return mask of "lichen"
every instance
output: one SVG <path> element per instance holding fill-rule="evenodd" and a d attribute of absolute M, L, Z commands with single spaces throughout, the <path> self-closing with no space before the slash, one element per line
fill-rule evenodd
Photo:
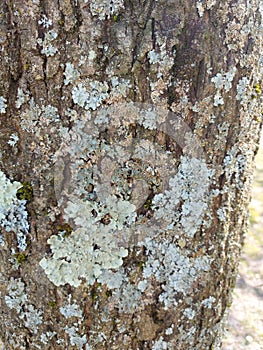
<path fill-rule="evenodd" d="M 87 341 L 86 335 L 81 336 L 78 332 L 78 326 L 74 326 L 70 327 L 66 326 L 65 331 L 69 336 L 70 338 L 70 344 L 77 347 L 77 349 L 82 350 L 84 345 L 88 342 Z"/>
<path fill-rule="evenodd" d="M 58 123 L 60 119 L 57 108 L 51 105 L 46 105 L 42 104 L 41 106 L 37 105 L 32 97 L 29 102 L 29 106 L 22 112 L 21 117 L 21 128 L 26 131 L 30 133 L 34 133 L 38 136 L 40 135 L 40 131 L 45 128 L 49 126 L 50 124 L 54 124 Z"/>
<path fill-rule="evenodd" d="M 75 68 L 73 64 L 69 62 L 66 63 L 65 71 L 64 73 L 65 77 L 64 81 L 65 85 L 73 84 L 74 83 L 79 79 L 80 75 L 79 71 Z"/>
<path fill-rule="evenodd" d="M 26 293 L 25 292 L 25 286 L 24 282 L 22 282 L 21 278 L 16 279 L 12 276 L 8 283 L 6 291 L 7 293 L 5 297 L 5 301 L 7 306 L 11 309 L 15 309 L 18 313 L 22 311 L 22 307 L 26 304 L 28 298 Z"/>
<path fill-rule="evenodd" d="M 195 233 L 202 221 L 202 218 L 206 210 L 206 198 L 208 195 L 207 191 L 210 180 L 210 175 L 204 161 L 197 159 L 191 159 L 186 157 L 182 157 L 178 173 L 174 177 L 169 180 L 169 189 L 163 193 L 155 195 L 152 202 L 155 210 L 154 215 L 155 218 L 167 223 L 167 228 L 171 228 L 172 223 L 175 222 L 176 209 L 183 199 L 184 203 L 182 209 L 180 221 L 182 227 L 187 236 L 193 237 Z M 203 180 L 200 182 L 200 177 Z"/>
<path fill-rule="evenodd" d="M 161 336 L 158 340 L 153 343 L 153 345 L 152 349 L 155 350 L 166 350 L 171 349 L 171 346 L 169 342 L 164 341 L 163 337 Z"/>
<path fill-rule="evenodd" d="M 54 56 L 58 51 L 58 49 L 57 48 L 53 46 L 53 42 L 57 39 L 58 35 L 58 33 L 53 30 L 49 30 L 46 34 L 45 32 L 44 40 L 43 40 L 40 38 L 37 39 L 37 43 L 42 47 L 41 52 L 43 54 L 47 56 L 47 57 L 52 56 Z"/>
<path fill-rule="evenodd" d="M 227 72 L 225 72 L 217 73 L 216 76 L 212 77 L 211 81 L 214 83 L 216 90 L 217 88 L 216 93 L 214 97 L 214 106 L 224 105 L 224 99 L 222 95 L 223 91 L 228 92 L 229 92 L 232 86 L 232 83 L 237 71 L 237 69 L 235 66 Z"/>
<path fill-rule="evenodd" d="M 46 15 L 43 15 L 39 21 L 38 20 L 38 24 L 39 24 L 45 28 L 46 29 L 48 29 L 51 25 L 52 27 L 52 20 L 48 19 Z"/>
<path fill-rule="evenodd" d="M 21 88 L 18 88 L 17 93 L 16 106 L 17 109 L 19 109 L 22 105 L 28 101 L 29 101 L 30 97 L 28 93 L 24 92 L 25 91 Z"/>
<path fill-rule="evenodd" d="M 203 256 L 195 258 L 188 258 L 186 250 L 182 251 L 175 244 L 164 239 L 159 238 L 159 241 L 147 239 L 145 244 L 146 248 L 146 253 L 148 257 L 145 267 L 143 269 L 143 277 L 146 279 L 151 278 L 154 276 L 161 284 L 163 292 L 159 296 L 159 300 L 164 303 L 164 307 L 167 308 L 177 305 L 177 301 L 176 294 L 181 293 L 185 296 L 191 293 L 193 287 L 194 281 L 203 276 L 210 270 L 210 258 L 207 256 Z"/>
<path fill-rule="evenodd" d="M 17 191 L 23 187 L 23 184 L 17 181 L 11 182 L 1 170 L 0 173 L 0 183 L 2 190 L 0 198 L 0 225 L 8 232 L 15 232 L 17 237 L 17 244 L 19 249 L 23 251 L 26 249 L 27 245 L 26 241 L 27 235 L 29 231 L 28 214 L 26 208 L 26 200 L 20 199 L 17 198 Z"/>
<path fill-rule="evenodd" d="M 81 107 L 83 107 L 86 109 L 96 110 L 108 96 L 108 91 L 109 87 L 107 83 L 105 82 L 93 81 L 89 81 L 87 80 L 83 86 L 83 83 L 79 83 L 78 85 L 73 87 L 72 92 L 72 96 L 74 103 L 75 103 Z"/>
<path fill-rule="evenodd" d="M 18 135 L 13 133 L 14 134 L 11 134 L 9 139 L 7 143 L 12 147 L 14 147 L 17 143 L 19 140 L 19 139 Z"/>
<path fill-rule="evenodd" d="M 6 98 L 5 98 L 2 96 L 0 96 L 0 113 L 6 113 L 7 102 Z"/>
<path fill-rule="evenodd" d="M 75 303 L 71 303 L 71 294 L 68 299 L 68 303 L 63 306 L 62 308 L 62 305 L 59 309 L 61 314 L 66 318 L 76 317 L 81 318 L 82 316 L 82 312 L 80 309 L 79 305 L 74 302 Z"/>
<path fill-rule="evenodd" d="M 25 291 L 25 284 L 21 278 L 17 278 L 11 277 L 7 284 L 5 300 L 6 305 L 11 309 L 15 309 L 21 320 L 23 320 L 23 325 L 35 334 L 38 332 L 38 326 L 42 323 L 43 317 L 43 311 L 36 309 L 34 305 L 28 303 L 28 296 Z"/>
<path fill-rule="evenodd" d="M 100 0 L 102 1 L 91 0 L 90 5 L 90 9 L 93 16 L 98 16 L 99 20 L 103 20 L 117 14 L 123 7 L 124 9 L 124 1 L 122 0 Z M 87 2 L 87 0 L 84 1 Z"/>

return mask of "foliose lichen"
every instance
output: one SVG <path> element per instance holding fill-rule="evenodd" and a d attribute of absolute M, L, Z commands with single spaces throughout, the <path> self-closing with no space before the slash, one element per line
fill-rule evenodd
<path fill-rule="evenodd" d="M 5 297 L 5 302 L 7 306 L 11 309 L 15 309 L 20 318 L 23 322 L 24 326 L 29 329 L 35 334 L 38 332 L 38 325 L 42 324 L 43 315 L 43 311 L 36 309 L 34 305 L 28 303 L 28 297 L 25 291 L 25 284 L 21 278 L 17 278 L 11 277 L 8 283 L 6 291 L 7 293 Z"/>
<path fill-rule="evenodd" d="M 0 113 L 2 113 L 2 114 L 6 112 L 7 103 L 5 102 L 7 102 L 6 98 L 5 98 L 2 96 L 0 96 Z"/>
<path fill-rule="evenodd" d="M 8 232 L 15 232 L 17 237 L 17 245 L 20 250 L 24 251 L 27 246 L 26 239 L 29 231 L 28 214 L 26 208 L 26 200 L 17 198 L 17 191 L 23 187 L 23 184 L 17 181 L 11 182 L 1 170 L 0 172 L 0 184 L 2 191 L 0 197 L 0 225 Z"/>
<path fill-rule="evenodd" d="M 93 16 L 97 16 L 101 20 L 108 18 L 113 15 L 118 13 L 123 7 L 124 9 L 124 1 L 122 0 L 103 0 L 99 1 L 93 0 L 90 3 L 90 9 Z M 87 2 L 87 0 L 84 1 Z"/>

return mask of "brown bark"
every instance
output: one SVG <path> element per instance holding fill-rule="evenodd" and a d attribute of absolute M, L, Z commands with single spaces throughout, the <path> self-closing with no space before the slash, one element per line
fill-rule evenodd
<path fill-rule="evenodd" d="M 223 326 L 235 282 L 239 257 L 245 233 L 251 180 L 261 124 L 262 36 L 262 7 L 259 0 L 219 1 L 165 1 L 25 0 L 17 1 L 7 0 L 0 3 L 1 76 L 0 97 L 1 148 L 0 175 L 3 188 L 0 198 L 1 238 L 1 295 L 0 337 L 6 349 L 220 349 Z M 17 196 L 8 201 L 9 189 L 19 181 Z M 26 248 L 19 240 L 26 236 Z M 21 226 L 28 220 L 29 229 Z"/>

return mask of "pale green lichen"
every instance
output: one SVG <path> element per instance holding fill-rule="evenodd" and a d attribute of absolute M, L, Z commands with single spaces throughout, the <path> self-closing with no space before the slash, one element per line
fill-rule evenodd
<path fill-rule="evenodd" d="M 58 123 L 60 119 L 57 108 L 50 105 L 37 105 L 32 97 L 29 102 L 29 106 L 21 115 L 21 125 L 22 129 L 28 132 L 38 135 L 40 134 L 41 129 L 47 127 L 51 124 Z"/>
<path fill-rule="evenodd" d="M 20 277 L 16 279 L 12 277 L 8 282 L 6 291 L 7 293 L 5 297 L 5 302 L 7 306 L 11 309 L 15 309 L 20 318 L 23 322 L 24 327 L 29 328 L 35 335 L 38 331 L 38 327 L 42 322 L 43 316 L 42 318 L 43 313 L 42 310 L 38 310 L 31 304 L 27 304 L 28 297 L 25 291 L 25 286 Z"/>
<path fill-rule="evenodd" d="M 5 98 L 2 96 L 0 96 L 0 113 L 6 113 L 6 109 L 7 105 L 6 102 L 7 102 L 6 98 Z"/>
<path fill-rule="evenodd" d="M 41 310 L 37 310 L 33 305 L 29 304 L 30 305 L 25 305 L 25 311 L 21 312 L 19 316 L 19 318 L 23 320 L 24 322 L 24 326 L 29 329 L 35 334 L 39 333 L 38 332 L 38 325 L 42 324 L 43 320 L 43 311 Z"/>
<path fill-rule="evenodd" d="M 45 344 L 49 344 L 51 339 L 54 338 L 57 333 L 56 332 L 52 332 L 48 331 L 46 333 L 42 333 L 40 337 L 40 341 Z"/>
<path fill-rule="evenodd" d="M 68 303 L 63 306 L 62 306 L 59 308 L 60 312 L 64 317 L 68 319 L 68 318 L 75 317 L 81 318 L 82 316 L 82 312 L 80 309 L 79 305 L 75 303 L 71 303 L 71 294 L 68 299 Z"/>
<path fill-rule="evenodd" d="M 108 84 L 106 82 L 92 81 L 88 81 L 88 80 L 84 83 L 86 84 L 80 83 L 76 86 L 73 87 L 72 92 L 72 96 L 74 103 L 86 109 L 96 110 L 108 96 L 108 92 L 109 88 Z"/>
<path fill-rule="evenodd" d="M 23 251 L 26 249 L 27 245 L 26 241 L 27 235 L 29 231 L 28 216 L 26 209 L 26 200 L 20 199 L 17 198 L 17 191 L 24 185 L 19 182 L 11 182 L 1 170 L 0 173 L 0 186 L 2 189 L 0 197 L 0 225 L 8 232 L 12 231 L 16 233 L 17 239 L 17 244 L 19 249 Z M 2 246 L 3 244 L 3 239 L 1 235 Z"/>
<path fill-rule="evenodd" d="M 224 105 L 224 100 L 222 95 L 223 91 L 228 92 L 229 92 L 232 86 L 232 82 L 234 78 L 237 71 L 237 67 L 233 67 L 227 72 L 223 72 L 219 73 L 210 80 L 214 83 L 216 89 L 217 89 L 216 93 L 214 97 L 214 106 Z"/>
<path fill-rule="evenodd" d="M 28 102 L 30 98 L 29 94 L 24 92 L 22 88 L 18 88 L 17 93 L 17 97 L 16 102 L 15 104 L 17 109 L 19 109 L 24 103 Z"/>
<path fill-rule="evenodd" d="M 17 143 L 19 140 L 19 139 L 18 135 L 13 133 L 14 134 L 11 134 L 8 142 L 7 143 L 12 147 L 14 147 Z"/>
<path fill-rule="evenodd" d="M 216 302 L 216 300 L 214 296 L 209 296 L 209 297 L 205 299 L 202 301 L 202 305 L 207 308 L 210 308 L 211 309 Z"/>
<path fill-rule="evenodd" d="M 63 238 L 60 236 L 53 236 L 48 240 L 53 254 L 52 258 L 43 258 L 40 262 L 41 267 L 44 269 L 49 279 L 56 285 L 62 285 L 68 283 L 73 286 L 78 287 L 81 282 L 81 278 L 85 279 L 88 284 L 92 285 L 105 269 L 118 269 L 123 263 L 123 258 L 128 255 L 127 249 L 118 246 L 116 241 L 117 235 L 116 231 L 102 224 L 87 229 L 81 228 L 73 231 L 71 236 Z"/>
<path fill-rule="evenodd" d="M 65 77 L 64 82 L 65 85 L 73 84 L 79 79 L 80 75 L 79 71 L 75 68 L 73 64 L 67 61 L 64 74 Z"/>
<path fill-rule="evenodd" d="M 26 304 L 28 298 L 26 293 L 25 292 L 25 286 L 24 282 L 22 282 L 21 278 L 15 279 L 12 276 L 7 285 L 5 300 L 7 306 L 11 309 L 15 309 L 18 313 L 22 311 L 22 307 Z"/>
<path fill-rule="evenodd" d="M 152 350 L 167 350 L 172 349 L 171 346 L 172 345 L 168 342 L 164 341 L 163 337 L 161 336 L 157 341 L 153 342 Z"/>
<path fill-rule="evenodd" d="M 99 1 L 95 0 L 91 0 L 90 5 L 90 9 L 93 16 L 97 16 L 101 20 L 108 18 L 113 15 L 119 13 L 119 12 L 123 7 L 124 9 L 124 1 L 122 0 L 101 0 Z M 87 0 L 84 1 L 87 2 Z"/>
<path fill-rule="evenodd" d="M 205 161 L 193 158 L 181 157 L 181 164 L 176 175 L 169 180 L 169 189 L 163 193 L 155 195 L 153 199 L 153 207 L 155 210 L 154 215 L 157 219 L 161 219 L 162 221 L 167 223 L 167 228 L 171 228 L 172 223 L 175 222 L 176 213 L 176 209 L 183 199 L 184 203 L 180 215 L 180 225 L 188 237 L 193 237 L 200 224 L 202 223 L 202 218 L 207 208 L 206 201 L 209 192 L 207 192 L 211 174 L 209 173 Z"/>
<path fill-rule="evenodd" d="M 88 342 L 87 341 L 86 335 L 81 336 L 78 332 L 78 326 L 74 326 L 70 327 L 66 326 L 65 328 L 65 332 L 69 335 L 70 340 L 70 344 L 77 347 L 77 349 L 82 350 L 84 345 Z"/>
<path fill-rule="evenodd" d="M 177 301 L 176 294 L 181 293 L 185 296 L 190 295 L 193 291 L 193 287 L 194 281 L 203 276 L 203 278 L 210 269 L 211 260 L 210 260 L 209 256 L 203 256 L 195 258 L 190 258 L 186 255 L 188 251 L 179 249 L 176 244 L 160 238 L 157 240 L 146 239 L 145 245 L 146 247 L 146 253 L 148 258 L 145 266 L 143 269 L 143 277 L 146 279 L 153 277 L 162 284 L 162 288 L 163 292 L 159 295 L 159 300 L 164 303 L 165 309 L 177 305 Z"/>
<path fill-rule="evenodd" d="M 37 39 L 37 43 L 42 47 L 41 53 L 47 56 L 47 57 L 52 56 L 54 56 L 58 51 L 58 49 L 57 48 L 53 46 L 53 42 L 57 39 L 58 35 L 58 33 L 53 30 L 49 30 L 45 35 L 43 40 L 40 38 Z"/>
<path fill-rule="evenodd" d="M 8 179 L 4 173 L 0 170 L 0 185 L 1 189 L 0 200 L 0 220 L 4 219 L 5 215 L 5 214 L 11 207 L 14 201 L 16 201 L 16 194 L 18 189 L 22 187 L 21 183 L 16 181 L 12 182 Z"/>

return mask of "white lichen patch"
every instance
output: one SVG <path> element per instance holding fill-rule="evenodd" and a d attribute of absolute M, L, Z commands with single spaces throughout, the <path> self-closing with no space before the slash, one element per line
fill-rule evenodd
<path fill-rule="evenodd" d="M 29 329 L 35 334 L 38 332 L 38 327 L 41 323 L 42 325 L 43 317 L 43 311 L 41 310 L 37 310 L 33 305 L 29 304 L 24 306 L 25 311 L 20 312 L 19 318 L 23 320 L 24 322 L 24 326 Z"/>
<path fill-rule="evenodd" d="M 86 109 L 96 110 L 108 96 L 108 92 L 109 88 L 107 82 L 92 81 L 87 80 L 83 85 L 83 83 L 79 83 L 78 85 L 73 87 L 72 92 L 72 96 L 74 103 Z"/>
<path fill-rule="evenodd" d="M 216 88 L 222 90 L 220 89 L 224 89 L 226 92 L 230 91 L 230 90 L 232 86 L 232 82 L 236 73 L 237 69 L 234 66 L 231 70 L 225 73 L 216 73 L 218 74 L 211 79 L 211 80 L 215 85 Z"/>
<path fill-rule="evenodd" d="M 38 22 L 38 24 L 42 26 L 47 29 L 51 26 L 52 26 L 52 20 L 47 18 L 46 14 L 45 16 L 44 14 Z"/>
<path fill-rule="evenodd" d="M 205 299 L 202 301 L 202 305 L 207 308 L 212 308 L 216 301 L 215 297 L 211 296 L 209 298 Z"/>
<path fill-rule="evenodd" d="M 62 308 L 62 305 L 59 309 L 61 314 L 66 318 L 76 317 L 81 318 L 82 316 L 82 312 L 79 307 L 79 305 L 75 303 L 71 303 L 71 295 L 69 298 L 68 304 L 64 305 Z"/>
<path fill-rule="evenodd" d="M 183 315 L 187 318 L 191 320 L 194 319 L 194 318 L 196 314 L 196 312 L 191 308 L 186 308 L 183 313 Z"/>
<path fill-rule="evenodd" d="M 122 0 L 101 0 L 99 1 L 95 0 L 91 0 L 90 5 L 90 9 L 93 16 L 98 16 L 99 20 L 103 20 L 115 14 L 118 14 L 121 9 L 124 8 L 124 1 Z M 84 1 L 87 2 L 86 0 Z"/>
<path fill-rule="evenodd" d="M 163 337 L 161 336 L 158 340 L 153 343 L 153 345 L 152 349 L 155 350 L 167 350 L 171 349 L 171 344 L 168 342 L 164 341 Z"/>
<path fill-rule="evenodd" d="M 57 108 L 50 105 L 40 105 L 42 106 L 37 105 L 32 97 L 29 102 L 29 106 L 21 115 L 21 125 L 22 129 L 33 134 L 34 132 L 37 136 L 40 132 L 41 128 L 47 127 L 51 124 L 58 123 L 60 119 Z"/>
<path fill-rule="evenodd" d="M 43 40 L 40 38 L 37 39 L 37 43 L 42 47 L 41 53 L 47 56 L 47 57 L 52 56 L 54 56 L 58 51 L 58 49 L 57 48 L 53 46 L 53 42 L 57 39 L 58 35 L 58 33 L 53 30 L 49 30 L 45 35 L 44 40 Z"/>
<path fill-rule="evenodd" d="M 24 92 L 22 88 L 18 88 L 17 93 L 17 99 L 15 104 L 17 109 L 18 109 L 25 103 L 30 100 L 29 94 Z"/>
<path fill-rule="evenodd" d="M 173 334 L 174 330 L 174 325 L 173 323 L 170 327 L 165 330 L 165 334 L 168 335 L 169 335 Z"/>
<path fill-rule="evenodd" d="M 2 190 L 0 197 L 0 225 L 8 232 L 16 232 L 18 248 L 23 251 L 27 248 L 26 239 L 29 230 L 28 215 L 26 209 L 26 200 L 19 200 L 16 195 L 18 189 L 22 187 L 22 184 L 19 182 L 11 182 L 1 170 L 0 173 L 0 186 Z"/>
<path fill-rule="evenodd" d="M 39 262 L 50 280 L 57 286 L 68 283 L 76 287 L 80 285 L 81 279 L 85 279 L 88 284 L 92 285 L 95 281 L 102 273 L 104 269 L 118 269 L 123 263 L 123 258 L 128 255 L 128 250 L 117 245 L 117 237 L 115 231 L 102 224 L 87 229 L 81 228 L 72 232 L 71 236 L 64 238 L 60 236 L 53 236 L 48 240 L 53 254 L 52 258 L 44 258 Z"/>
<path fill-rule="evenodd" d="M 227 72 L 225 72 L 217 73 L 211 80 L 214 84 L 216 89 L 217 89 L 216 93 L 214 97 L 214 106 L 224 105 L 224 100 L 222 96 L 222 92 L 225 91 L 225 92 L 229 92 L 232 86 L 232 82 L 235 76 L 237 69 L 238 68 L 234 67 Z"/>
<path fill-rule="evenodd" d="M 73 84 L 79 79 L 80 75 L 79 71 L 75 68 L 73 64 L 67 61 L 64 74 L 65 77 L 64 82 L 65 85 Z"/>
<path fill-rule="evenodd" d="M 40 337 L 40 341 L 45 344 L 48 344 L 52 338 L 56 335 L 56 332 L 51 332 L 49 331 L 45 333 L 42 333 Z"/>
<path fill-rule="evenodd" d="M 199 16 L 199 17 L 203 17 L 205 10 L 205 9 L 202 2 L 201 1 L 197 1 L 196 6 Z"/>
<path fill-rule="evenodd" d="M 28 297 L 25 290 L 25 285 L 23 281 L 19 278 L 15 279 L 16 278 L 11 277 L 7 284 L 5 300 L 6 305 L 11 309 L 15 309 L 19 316 L 19 317 L 23 322 L 23 326 L 31 330 L 35 335 L 38 331 L 38 326 L 42 323 L 43 317 L 43 311 L 35 308 L 32 304 L 28 304 Z"/>
<path fill-rule="evenodd" d="M 6 113 L 6 109 L 7 105 L 6 102 L 8 101 L 2 96 L 0 96 L 0 113 Z"/>
<path fill-rule="evenodd" d="M 25 286 L 24 282 L 22 282 L 21 278 L 15 279 L 12 276 L 7 285 L 5 300 L 7 306 L 11 309 L 15 309 L 18 313 L 22 311 L 22 307 L 27 301 L 27 295 L 25 292 Z"/>
<path fill-rule="evenodd" d="M 153 199 L 153 207 L 155 210 L 154 215 L 157 219 L 161 219 L 162 221 L 167 223 L 167 228 L 171 227 L 170 225 L 175 221 L 174 219 L 178 207 L 182 200 L 184 202 L 182 209 L 180 221 L 181 226 L 187 236 L 193 237 L 195 233 L 202 221 L 203 216 L 207 207 L 206 203 L 208 194 L 207 192 L 210 181 L 210 174 L 204 161 L 195 158 L 181 157 L 181 164 L 178 172 L 169 182 L 169 189 L 163 193 L 155 195 Z"/>
<path fill-rule="evenodd" d="M 11 134 L 9 139 L 7 143 L 12 147 L 14 147 L 17 143 L 19 140 L 19 139 L 18 135 L 13 133 L 14 134 Z"/>
<path fill-rule="evenodd" d="M 4 218 L 0 222 L 1 226 L 8 232 L 15 232 L 17 239 L 17 246 L 21 251 L 25 251 L 27 247 L 26 239 L 29 232 L 28 214 L 26 208 L 26 200 L 15 199 L 9 209 L 4 213 Z"/>
<path fill-rule="evenodd" d="M 242 103 L 246 102 L 247 98 L 247 93 L 249 88 L 250 82 L 250 81 L 248 77 L 242 77 L 244 78 L 240 79 L 237 85 L 237 90 L 236 99 Z"/>
<path fill-rule="evenodd" d="M 16 181 L 12 182 L 8 179 L 4 173 L 0 170 L 0 185 L 1 189 L 0 200 L 0 220 L 2 220 L 5 218 L 5 214 L 11 207 L 13 202 L 17 200 L 16 194 L 18 189 L 22 187 L 21 183 Z"/>
<path fill-rule="evenodd" d="M 81 336 L 78 332 L 78 326 L 74 326 L 70 327 L 66 326 L 65 331 L 68 334 L 70 338 L 70 344 L 77 347 L 77 349 L 82 350 L 84 345 L 87 343 L 86 335 Z"/>
<path fill-rule="evenodd" d="M 185 296 L 193 293 L 193 285 L 196 280 L 207 273 L 210 269 L 210 260 L 208 256 L 203 256 L 195 258 L 190 258 L 180 249 L 173 243 L 163 239 L 160 243 L 154 240 L 146 239 L 146 246 L 148 259 L 143 271 L 143 278 L 148 279 L 153 277 L 158 281 L 162 283 L 162 288 L 163 292 L 159 295 L 159 300 L 164 303 L 164 307 L 167 308 L 177 305 L 176 294 L 181 293 Z"/>

